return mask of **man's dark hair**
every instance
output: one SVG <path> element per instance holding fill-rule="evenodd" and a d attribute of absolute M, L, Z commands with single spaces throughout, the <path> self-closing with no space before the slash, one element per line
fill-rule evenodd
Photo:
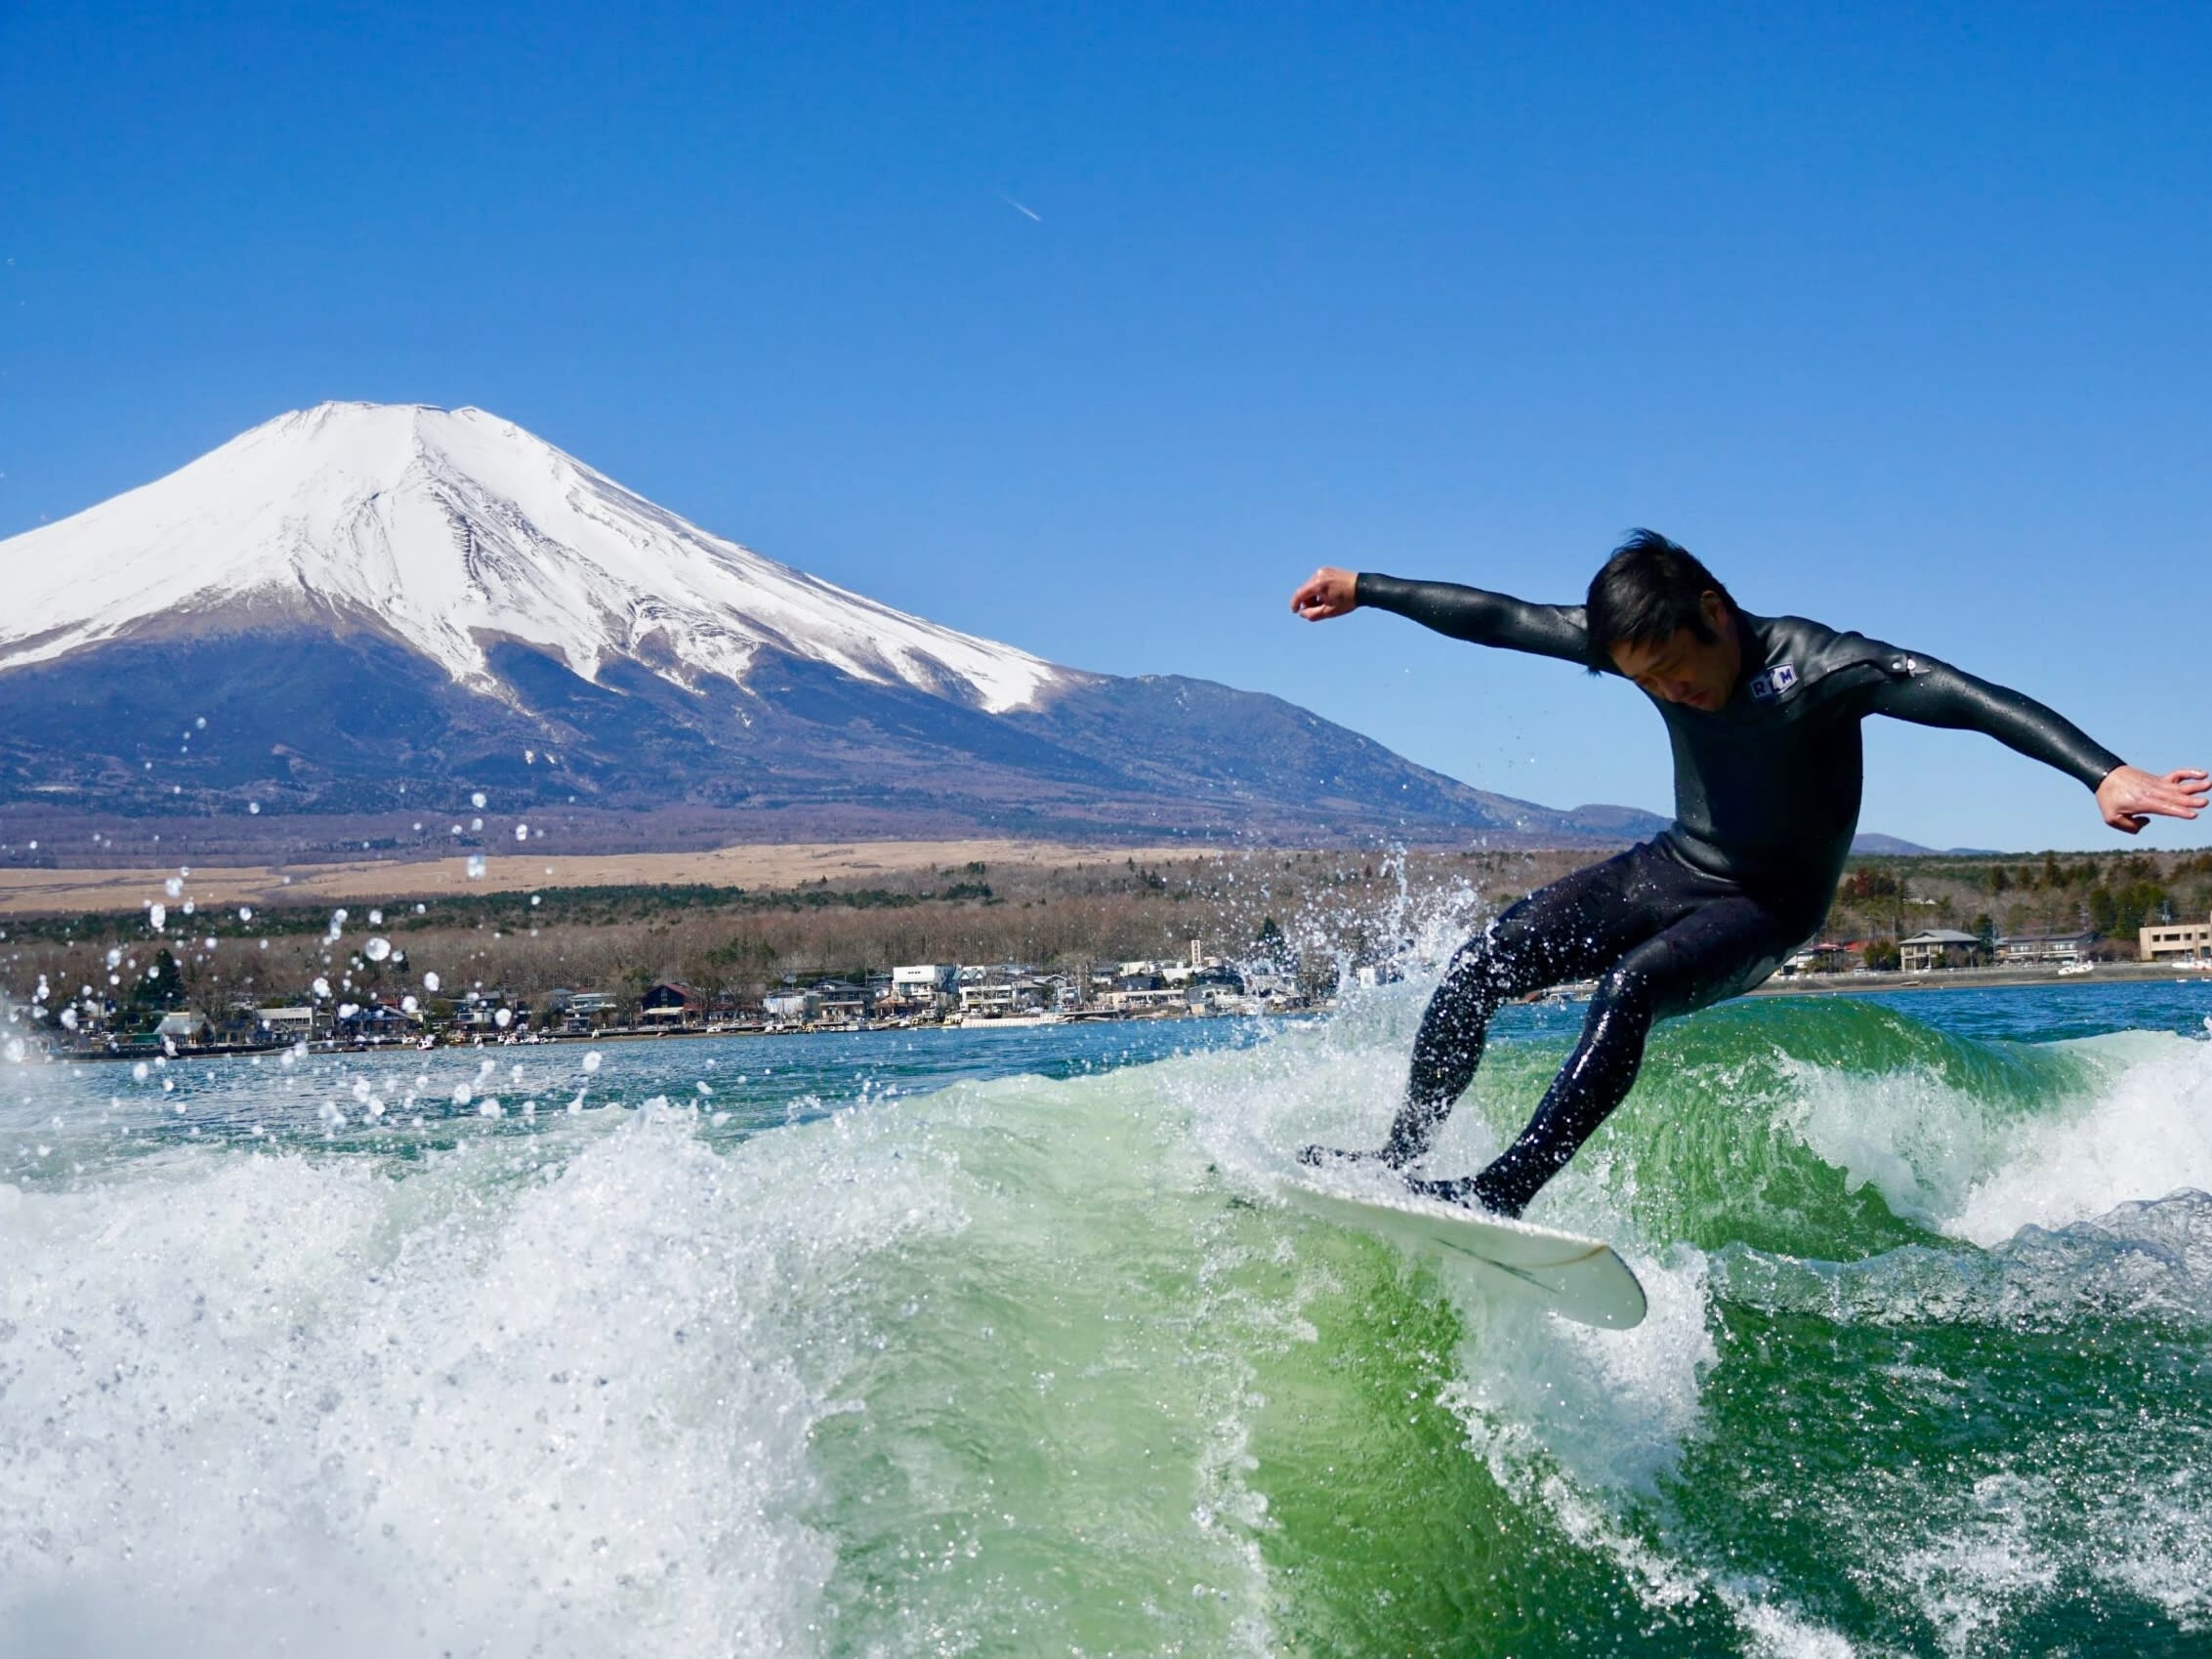
<path fill-rule="evenodd" d="M 1711 643 L 1717 638 L 1701 612 L 1700 601 L 1707 591 L 1718 595 L 1733 614 L 1738 607 L 1727 589 L 1685 548 L 1655 531 L 1639 527 L 1615 550 L 1591 583 L 1586 602 L 1589 662 L 1593 672 L 1611 670 L 1610 647 L 1621 643 L 1655 644 L 1685 628 L 1700 643 Z"/>

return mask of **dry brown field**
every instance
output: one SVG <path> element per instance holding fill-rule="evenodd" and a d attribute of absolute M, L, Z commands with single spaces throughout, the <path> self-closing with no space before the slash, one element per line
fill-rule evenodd
<path fill-rule="evenodd" d="M 168 880 L 182 876 L 200 906 L 398 900 L 458 894 L 527 892 L 545 888 L 700 885 L 775 892 L 826 880 L 836 883 L 872 880 L 982 861 L 995 869 L 1051 870 L 1130 857 L 1144 864 L 1189 858 L 1189 847 L 1093 847 L 1010 840 L 973 839 L 728 846 L 701 851 L 563 856 L 537 853 L 484 854 L 482 875 L 471 876 L 467 856 L 412 861 L 369 860 L 330 863 L 64 869 L 0 868 L 0 915 L 125 912 L 163 898 Z"/>

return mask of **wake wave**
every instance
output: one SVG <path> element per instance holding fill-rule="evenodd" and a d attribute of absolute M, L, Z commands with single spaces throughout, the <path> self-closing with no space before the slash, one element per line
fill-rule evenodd
<path fill-rule="evenodd" d="M 1625 1335 L 1569 1326 L 1277 1201 L 1300 1143 L 1378 1141 L 1398 1090 L 1423 986 L 1395 986 L 1323 1024 L 1092 1075 L 1006 1076 L 898 1097 L 811 1071 L 805 1099 L 763 1095 L 763 1046 L 616 1053 L 573 1115 L 565 1076 L 504 1078 L 540 1116 L 453 1114 L 403 1133 L 315 1115 L 354 1099 L 347 1076 L 231 1072 L 145 1097 L 60 1096 L 62 1067 L 9 1073 L 5 1123 L 22 1170 L 0 1205 L 0 1652 L 554 1655 L 1449 1652 L 1999 1653 L 2126 1630 L 2143 1651 L 2212 1626 L 2212 1492 L 2194 1472 L 2212 1416 L 2197 1389 L 2212 1322 L 2212 1044 L 2141 1030 L 2043 1046 L 1950 1035 L 1891 1009 L 1844 1002 L 1742 1003 L 1662 1028 L 1638 1090 L 1531 1216 L 1618 1241 L 1651 1294 L 1647 1324 Z M 1512 1011 L 1436 1163 L 1472 1168 L 1515 1133 L 1572 1037 L 1573 1012 Z M 942 1061 L 900 1050 L 907 1082 L 975 1065 L 952 1037 Z M 281 1141 L 287 1112 L 330 1139 Z"/>

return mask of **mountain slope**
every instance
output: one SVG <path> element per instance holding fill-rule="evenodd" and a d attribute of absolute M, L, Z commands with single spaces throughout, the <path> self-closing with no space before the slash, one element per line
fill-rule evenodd
<path fill-rule="evenodd" d="M 897 823 L 1038 834 L 1383 835 L 1424 840 L 1619 841 L 1660 822 L 1625 808 L 1562 812 L 1469 788 L 1280 700 L 1176 676 L 1123 679 L 1074 670 L 891 609 L 699 530 L 510 424 L 479 411 L 329 404 L 259 427 L 174 475 L 0 547 L 0 806 L 174 817 L 442 812 L 491 789 L 505 805 L 634 813 L 683 809 L 727 816 L 730 836 L 881 832 Z"/>

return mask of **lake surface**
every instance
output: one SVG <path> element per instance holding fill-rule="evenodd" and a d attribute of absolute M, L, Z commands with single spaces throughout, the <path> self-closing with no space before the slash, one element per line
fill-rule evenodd
<path fill-rule="evenodd" d="M 0 1652 L 62 1655 L 1484 1655 L 2204 1654 L 2212 1632 L 2212 985 L 2149 983 L 1744 1001 L 1660 1027 L 1637 1092 L 1529 1216 L 1618 1241 L 1651 1293 L 1651 1317 L 1626 1335 L 1574 1328 L 1280 1201 L 1298 1144 L 1380 1141 L 1426 987 L 1389 986 L 1321 1020 L 877 1033 L 123 1065 L 0 1064 Z M 1437 1167 L 1474 1168 L 1519 1127 L 1577 1027 L 1576 1010 L 1510 1010 Z"/>

